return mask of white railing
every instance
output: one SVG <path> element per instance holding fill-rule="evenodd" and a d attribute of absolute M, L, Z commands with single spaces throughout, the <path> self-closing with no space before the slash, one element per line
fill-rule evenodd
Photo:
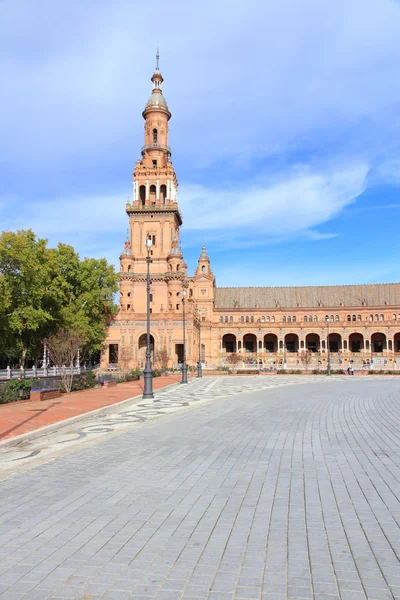
<path fill-rule="evenodd" d="M 19 369 L 12 369 L 8 367 L 5 369 L 0 369 L 0 380 L 16 379 L 21 377 L 26 378 L 38 378 L 59 376 L 66 372 L 72 373 L 78 375 L 84 373 L 89 369 L 85 366 L 76 366 L 72 367 L 55 367 L 39 368 L 33 367 L 30 369 L 25 369 L 22 367 Z"/>

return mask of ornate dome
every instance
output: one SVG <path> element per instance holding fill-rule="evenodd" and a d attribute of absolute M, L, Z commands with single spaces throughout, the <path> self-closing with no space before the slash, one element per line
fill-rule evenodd
<path fill-rule="evenodd" d="M 159 90 L 153 90 L 153 91 L 145 107 L 145 112 L 147 109 L 154 108 L 158 108 L 160 107 L 165 109 L 168 110 L 167 102 L 162 94 Z"/>

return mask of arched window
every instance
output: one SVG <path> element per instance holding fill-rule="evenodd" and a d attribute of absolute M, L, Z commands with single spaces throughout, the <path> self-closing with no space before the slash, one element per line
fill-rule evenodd
<path fill-rule="evenodd" d="M 226 316 L 225 319 L 225 323 L 228 323 L 228 316 Z"/>
<path fill-rule="evenodd" d="M 351 322 L 351 315 L 347 315 L 347 321 L 350 322 Z"/>
<path fill-rule="evenodd" d="M 166 201 L 166 184 L 165 186 L 164 184 L 160 186 L 160 200 L 162 205 L 165 205 Z"/>
<path fill-rule="evenodd" d="M 308 320 L 308 319 L 306 315 L 305 315 L 303 319 L 306 324 Z"/>
<path fill-rule="evenodd" d="M 329 315 L 325 315 L 325 321 L 329 321 Z"/>
<path fill-rule="evenodd" d="M 384 316 L 382 313 L 380 316 L 380 321 L 384 321 Z"/>
<path fill-rule="evenodd" d="M 261 318 L 261 322 L 264 323 L 265 322 L 265 318 L 263 315 Z"/>
<path fill-rule="evenodd" d="M 339 315 L 336 315 L 335 317 L 335 321 L 337 321 L 338 323 L 339 319 Z"/>
<path fill-rule="evenodd" d="M 310 315 L 308 319 L 309 322 L 312 323 L 313 319 L 312 315 Z M 315 316 L 314 319 L 315 321 Z"/>
<path fill-rule="evenodd" d="M 233 316 L 231 316 L 230 319 L 230 323 L 233 323 Z"/>
<path fill-rule="evenodd" d="M 396 314 L 393 314 L 392 317 L 393 320 L 396 320 L 396 316 L 397 318 Z"/>
<path fill-rule="evenodd" d="M 140 200 L 143 206 L 145 203 L 146 193 L 146 189 L 144 185 L 141 185 L 139 188 L 139 194 Z"/>
<path fill-rule="evenodd" d="M 240 318 L 240 322 L 243 323 L 244 323 L 244 316 L 241 316 Z"/>
<path fill-rule="evenodd" d="M 157 144 L 158 142 L 158 134 L 157 129 L 153 129 L 153 144 Z"/>
<path fill-rule="evenodd" d="M 219 319 L 220 322 L 223 322 L 223 316 L 220 316 Z"/>
<path fill-rule="evenodd" d="M 369 319 L 372 323 L 373 320 L 373 316 L 374 315 L 370 314 Z"/>
<path fill-rule="evenodd" d="M 283 316 L 282 318 L 282 322 L 286 323 L 286 316 Z"/>
<path fill-rule="evenodd" d="M 177 273 L 180 269 L 180 264 L 177 264 L 176 269 Z"/>
<path fill-rule="evenodd" d="M 254 316 L 251 316 L 251 319 L 250 319 L 253 324 L 254 322 Z"/>
<path fill-rule="evenodd" d="M 333 322 L 334 322 L 334 315 L 331 315 L 330 317 L 330 321 Z"/>
<path fill-rule="evenodd" d="M 201 271 L 203 272 L 201 273 L 206 273 L 206 268 L 203 264 Z"/>
<path fill-rule="evenodd" d="M 296 322 L 296 316 L 293 316 L 292 321 L 295 322 Z"/>
<path fill-rule="evenodd" d="M 249 317 L 247 315 L 246 317 L 246 323 L 250 322 L 249 321 Z"/>
<path fill-rule="evenodd" d="M 291 321 L 291 316 L 288 316 L 287 318 L 287 322 L 290 323 Z"/>
<path fill-rule="evenodd" d="M 379 319 L 379 318 L 378 314 L 375 314 L 375 319 L 373 320 L 378 321 Z"/>
<path fill-rule="evenodd" d="M 270 322 L 270 316 L 267 316 L 266 319 L 267 322 Z"/>
<path fill-rule="evenodd" d="M 318 316 L 316 315 L 314 315 L 314 322 L 318 322 Z"/>
<path fill-rule="evenodd" d="M 155 204 L 156 200 L 156 187 L 155 185 L 151 185 L 150 188 L 149 193 L 150 191 L 150 202 L 153 204 Z"/>
<path fill-rule="evenodd" d="M 357 321 L 361 321 L 361 315 L 359 315 L 361 314 L 357 315 Z"/>
<path fill-rule="evenodd" d="M 272 316 L 271 318 L 271 322 L 275 322 L 275 316 Z"/>
<path fill-rule="evenodd" d="M 356 315 L 353 314 L 352 317 L 352 321 L 355 322 L 356 320 Z"/>
<path fill-rule="evenodd" d="M 128 265 L 127 271 L 130 272 L 131 270 L 131 265 Z"/>

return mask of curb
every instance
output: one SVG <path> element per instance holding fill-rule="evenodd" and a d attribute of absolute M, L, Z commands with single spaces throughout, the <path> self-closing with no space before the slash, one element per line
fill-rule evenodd
<path fill-rule="evenodd" d="M 142 399 L 142 393 L 125 400 L 103 407 L 62 420 L 40 428 L 30 432 L 28 432 L 0 441 L 0 448 L 28 440 L 32 440 L 52 431 L 61 428 L 97 415 L 105 415 L 114 411 L 118 407 L 124 406 L 125 404 L 134 403 L 135 400 Z M 181 382 L 174 382 L 156 390 L 155 393 L 177 385 Z"/>

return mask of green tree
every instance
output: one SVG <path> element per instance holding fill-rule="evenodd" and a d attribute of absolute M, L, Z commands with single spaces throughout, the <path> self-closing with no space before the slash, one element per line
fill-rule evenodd
<path fill-rule="evenodd" d="M 23 365 L 27 357 L 37 360 L 41 356 L 43 340 L 54 334 L 60 329 L 75 332 L 83 341 L 82 353 L 90 354 L 100 350 L 106 336 L 107 327 L 117 310 L 113 300 L 118 287 L 118 276 L 105 259 L 90 259 L 86 258 L 82 260 L 71 246 L 60 244 L 55 248 L 47 248 L 47 240 L 37 238 L 32 231 L 4 232 L 0 235 L 0 354 L 10 360 L 19 360 Z"/>

